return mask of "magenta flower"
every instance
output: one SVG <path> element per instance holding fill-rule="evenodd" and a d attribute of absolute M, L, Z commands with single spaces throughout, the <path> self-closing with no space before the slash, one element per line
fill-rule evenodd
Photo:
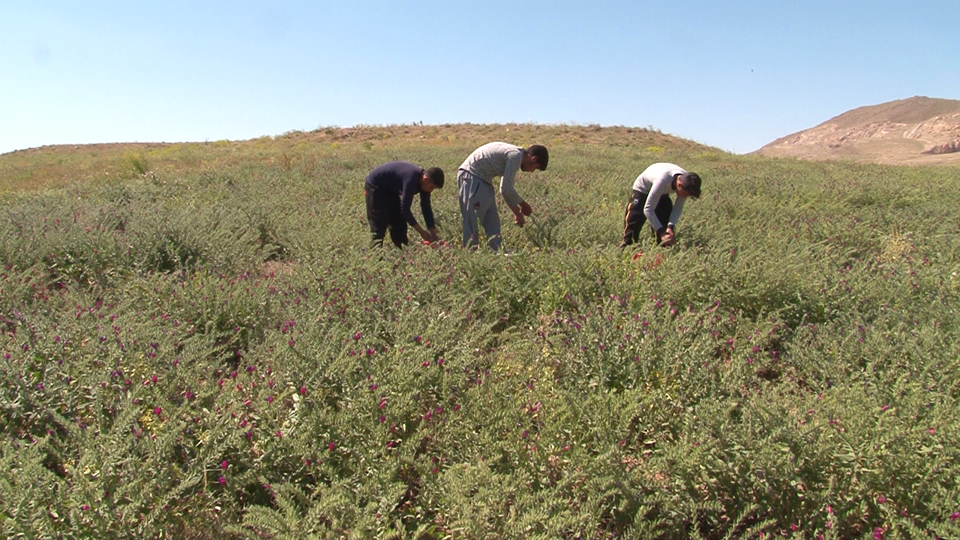
<path fill-rule="evenodd" d="M 330 451 L 334 451 L 336 447 L 336 445 L 334 442 L 330 442 L 328 446 Z"/>
<path fill-rule="evenodd" d="M 221 464 L 221 468 L 225 470 L 229 468 L 229 463 L 227 460 L 223 460 Z"/>
<path fill-rule="evenodd" d="M 875 540 L 883 540 L 884 538 L 884 528 L 882 527 L 876 527 L 874 531 L 874 535 L 873 535 Z"/>
<path fill-rule="evenodd" d="M 224 476 L 220 476 L 218 481 L 221 485 L 225 485 L 226 483 L 226 479 Z"/>

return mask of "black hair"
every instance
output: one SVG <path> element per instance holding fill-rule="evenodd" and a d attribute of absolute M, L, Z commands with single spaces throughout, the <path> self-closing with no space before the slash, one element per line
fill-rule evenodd
<path fill-rule="evenodd" d="M 701 193 L 701 179 L 697 173 L 692 172 L 688 172 L 680 177 L 678 180 L 679 184 L 687 191 L 690 192 L 692 198 L 696 199 L 700 197 Z"/>
<path fill-rule="evenodd" d="M 441 168 L 435 167 L 431 167 L 425 171 L 426 176 L 433 184 L 437 188 L 442 188 L 444 184 L 444 173 Z"/>
<path fill-rule="evenodd" d="M 546 170 L 549 160 L 549 156 L 547 148 L 541 145 L 532 145 L 526 149 L 526 153 L 537 158 L 537 161 L 540 171 Z"/>

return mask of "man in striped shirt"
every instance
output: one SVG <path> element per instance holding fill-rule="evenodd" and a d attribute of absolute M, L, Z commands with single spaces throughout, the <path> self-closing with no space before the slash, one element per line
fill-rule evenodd
<path fill-rule="evenodd" d="M 502 142 L 492 142 L 477 148 L 460 166 L 458 172 L 458 195 L 463 221 L 463 246 L 475 249 L 479 243 L 480 235 L 478 223 L 482 225 L 489 246 L 496 253 L 502 245 L 501 226 L 493 185 L 494 177 L 501 176 L 500 193 L 513 213 L 515 222 L 519 226 L 523 226 L 526 217 L 532 215 L 532 208 L 514 189 L 517 171 L 531 172 L 546 169 L 549 157 L 547 149 L 539 144 L 524 148 Z"/>
<path fill-rule="evenodd" d="M 620 246 L 622 248 L 637 242 L 644 223 L 648 221 L 656 235 L 658 244 L 665 247 L 675 244 L 675 227 L 680 217 L 687 198 L 700 198 L 701 179 L 697 173 L 688 172 L 679 166 L 671 163 L 654 163 L 645 169 L 634 182 L 632 197 L 625 214 L 625 228 Z M 676 192 L 676 203 L 672 202 L 669 195 Z"/>

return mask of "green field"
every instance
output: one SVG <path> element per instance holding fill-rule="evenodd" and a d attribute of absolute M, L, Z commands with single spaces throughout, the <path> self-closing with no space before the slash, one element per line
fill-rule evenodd
<path fill-rule="evenodd" d="M 960 176 L 957 168 L 909 168 L 741 157 L 649 130 L 587 126 L 457 125 L 332 128 L 239 142 L 53 147 L 0 155 L 0 535 L 6 538 L 577 538 L 960 538 Z M 516 228 L 501 203 L 507 256 L 461 250 L 455 170 L 473 148 L 493 140 L 550 147 L 549 170 L 520 176 L 516 188 L 535 208 L 531 223 Z M 396 158 L 444 168 L 449 182 L 432 196 L 444 245 L 369 250 L 362 184 L 370 169 Z M 687 204 L 674 248 L 658 249 L 650 243 L 619 251 L 624 206 L 636 174 L 655 161 L 672 161 L 703 176 L 703 197 Z"/>

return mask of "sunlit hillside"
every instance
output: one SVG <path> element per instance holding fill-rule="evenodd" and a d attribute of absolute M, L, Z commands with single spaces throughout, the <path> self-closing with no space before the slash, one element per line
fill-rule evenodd
<path fill-rule="evenodd" d="M 0 155 L 0 536 L 7 538 L 419 538 L 594 538 L 960 538 L 960 208 L 960 182 L 953 167 L 906 167 L 737 156 L 659 132 L 631 127 L 520 125 L 330 127 L 247 141 L 46 147 Z M 528 223 L 518 228 L 501 204 L 506 254 L 463 250 L 455 171 L 472 149 L 492 140 L 549 146 L 548 170 L 520 174 L 515 187 L 534 210 Z M 447 185 L 431 194 L 442 242 L 372 250 L 362 184 L 369 170 L 394 159 L 445 169 Z M 674 247 L 658 248 L 650 235 L 625 250 L 617 248 L 632 182 L 647 165 L 661 160 L 678 164 L 703 177 L 703 195 L 685 205 Z"/>

